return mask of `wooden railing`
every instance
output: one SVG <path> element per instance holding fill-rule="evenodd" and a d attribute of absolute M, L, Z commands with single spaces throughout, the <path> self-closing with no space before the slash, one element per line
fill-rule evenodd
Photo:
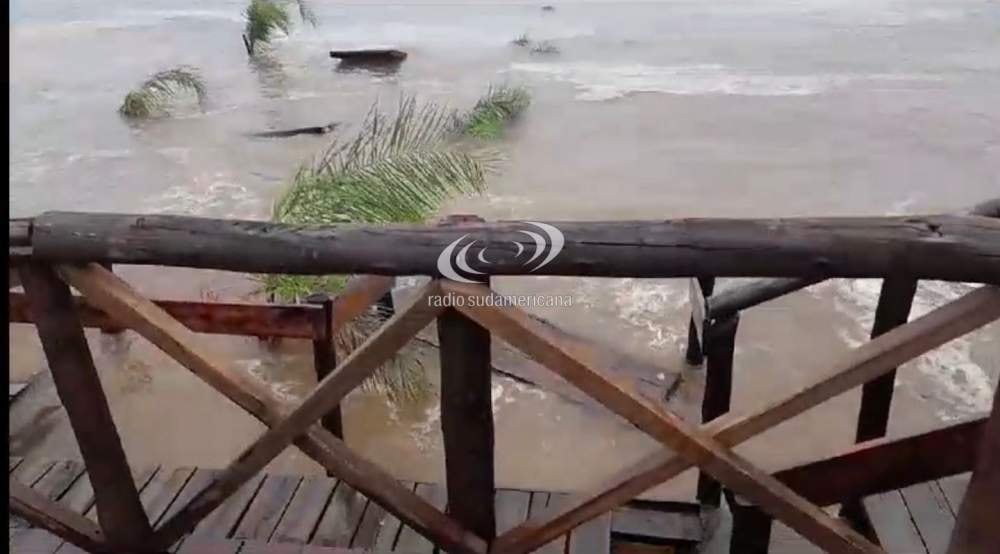
<path fill-rule="evenodd" d="M 1000 249 L 1000 221 L 981 216 L 756 220 L 687 220 L 652 222 L 558 224 L 565 240 L 563 251 L 546 266 L 530 272 L 517 255 L 535 247 L 513 223 L 491 224 L 471 222 L 434 227 L 384 228 L 298 228 L 268 223 L 161 216 L 51 213 L 29 220 L 11 220 L 9 261 L 20 275 L 26 295 L 11 295 L 11 319 L 34 322 L 93 484 L 100 527 L 13 483 L 10 500 L 13 511 L 83 548 L 100 552 L 157 552 L 166 550 L 291 444 L 449 553 L 530 552 L 694 466 L 706 473 L 698 496 L 710 503 L 720 487 L 740 495 L 820 547 L 833 552 L 881 552 L 868 538 L 816 506 L 830 498 L 794 488 L 811 469 L 773 477 L 733 452 L 731 448 L 853 387 L 880 385 L 897 366 L 1000 317 Z M 200 344 L 194 331 L 206 329 L 190 305 L 147 300 L 107 268 L 106 264 L 153 264 L 264 273 L 426 275 L 433 277 L 373 335 L 336 365 L 301 402 L 287 403 L 256 379 L 230 369 Z M 502 300 L 489 286 L 488 276 L 528 274 L 653 277 L 700 277 L 699 289 L 711 288 L 711 277 L 748 276 L 785 278 L 760 285 L 754 295 L 720 294 L 727 302 L 698 302 L 694 344 L 704 351 L 714 381 L 701 427 L 636 393 L 636 385 L 616 377 L 591 345 L 567 338 L 559 329 Z M 146 519 L 82 330 L 85 325 L 129 329 L 144 337 L 269 428 L 175 514 L 153 530 Z M 518 349 L 666 447 L 547 513 L 496 536 L 493 424 L 490 397 L 490 340 L 495 336 Z M 919 279 L 959 280 L 987 284 L 905 325 L 900 304 L 878 310 L 885 324 L 871 341 L 851 351 L 798 393 L 740 417 L 726 415 L 731 372 L 733 342 L 739 310 L 823 278 L 884 276 L 892 297 L 905 304 L 905 287 Z M 446 459 L 448 509 L 443 513 L 354 451 L 320 422 L 380 366 L 436 319 L 440 343 L 442 427 Z M 334 327 L 385 295 L 385 282 L 366 276 L 345 296 L 316 307 L 258 307 L 252 334 L 267 330 L 328 342 Z M 467 236 L 490 248 L 490 263 L 472 262 L 478 285 L 438 279 L 437 259 L 446 246 Z M 955 544 L 984 530 L 983 509 L 996 508 L 999 496 L 975 489 L 994 487 L 996 467 L 984 464 L 997 454 L 978 452 L 982 477 L 973 481 L 963 510 Z M 987 552 L 985 544 L 954 552 Z M 824 465 L 858 464 L 857 457 Z M 862 495 L 871 482 L 847 492 Z M 217 307 L 216 316 L 239 308 Z"/>

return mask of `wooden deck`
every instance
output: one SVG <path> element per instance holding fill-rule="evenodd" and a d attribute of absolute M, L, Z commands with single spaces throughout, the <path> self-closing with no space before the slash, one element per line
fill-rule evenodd
<path fill-rule="evenodd" d="M 922 483 L 899 490 L 868 497 L 865 502 L 869 515 L 883 545 L 888 552 L 942 554 L 947 551 L 948 542 L 955 525 L 955 519 L 970 479 L 970 473 Z"/>
<path fill-rule="evenodd" d="M 346 550 L 432 554 L 435 546 L 344 482 L 322 476 L 260 474 L 197 526 L 196 530 L 174 547 L 175 552 L 249 553 L 254 552 L 306 553 L 342 552 Z M 569 553 L 584 554 L 610 552 L 612 541 L 666 545 L 693 545 L 703 537 L 697 507 L 670 503 L 640 502 L 608 514 L 580 527 L 539 550 L 547 554 Z M 96 521 L 91 484 L 81 462 L 10 458 L 10 476 L 49 498 Z M 142 503 L 153 526 L 169 518 L 219 471 L 192 467 L 173 468 L 157 467 L 138 470 L 134 475 Z M 497 532 L 504 531 L 559 502 L 565 495 L 550 492 L 501 489 L 496 494 Z M 31 528 L 22 520 L 13 516 L 10 521 L 11 552 L 75 554 L 82 551 L 44 530 Z M 447 495 L 444 486 L 427 483 L 406 483 L 413 491 L 442 509 Z"/>

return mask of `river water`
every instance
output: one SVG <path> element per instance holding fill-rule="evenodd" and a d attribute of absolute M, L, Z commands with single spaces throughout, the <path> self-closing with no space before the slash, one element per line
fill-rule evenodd
<path fill-rule="evenodd" d="M 562 2 L 546 13 L 538 5 L 479 2 L 311 2 L 321 24 L 315 28 L 300 24 L 261 61 L 249 63 L 240 38 L 244 2 L 168 0 L 78 2 L 39 0 L 11 3 L 11 215 L 27 216 L 52 209 L 186 214 L 265 219 L 274 198 L 295 168 L 327 145 L 331 137 L 252 138 L 250 132 L 342 122 L 339 132 L 350 134 L 375 99 L 390 107 L 402 92 L 465 109 L 492 83 L 521 83 L 532 91 L 533 105 L 497 146 L 505 159 L 482 197 L 456 200 L 444 212 L 476 213 L 488 219 L 582 220 L 722 216 L 872 215 L 959 210 L 1000 192 L 1000 3 L 980 0 L 895 1 L 821 0 L 618 2 Z M 93 346 L 130 459 L 138 463 L 224 465 L 261 430 L 259 426 L 135 336 L 94 336 Z M 870 326 L 879 282 L 837 280 L 745 313 L 738 338 L 734 410 L 745 411 L 807 384 L 842 351 L 861 342 Z M 498 378 L 494 386 L 498 479 L 504 485 L 569 490 L 581 486 L 657 446 L 620 421 L 545 391 Z M 538 311 L 564 327 L 645 359 L 678 369 L 686 334 L 686 283 L 673 280 L 504 278 L 495 285 L 504 292 L 571 294 L 576 307 Z M 986 412 L 1000 368 L 1000 329 L 994 324 L 916 361 L 900 373 L 890 433 L 906 434 Z M 401 406 L 371 394 L 355 394 L 347 402 L 347 442 L 403 479 L 436 479 L 444 475 L 435 399 Z M 852 392 L 747 444 L 746 454 L 772 469 L 834 451 L 850 442 L 857 400 Z M 115 113 L 126 91 L 155 71 L 182 64 L 198 66 L 210 91 L 205 110 L 184 109 L 167 119 L 129 125 Z M 312 383 L 305 346 L 291 341 L 270 349 L 252 340 L 213 338 L 205 341 L 238 368 L 265 378 L 280 393 L 299 397 Z M 44 380 L 11 411 L 15 452 L 75 457 L 75 447 L 50 385 Z M 251 297 L 256 284 L 242 275 L 127 267 L 121 272 L 145 293 L 159 297 L 237 300 Z M 395 75 L 338 71 L 329 49 L 392 45 L 411 55 Z M 20 379 L 45 367 L 31 327 L 12 326 L 11 379 Z M 915 311 L 924 312 L 972 288 L 961 284 L 922 284 Z M 701 372 L 687 368 L 671 405 L 693 416 Z M 557 46 L 561 53 L 542 56 L 508 44 L 522 33 Z M 302 471 L 318 470 L 295 453 L 286 453 L 275 465 Z M 689 495 L 689 484 L 660 490 L 659 496 Z"/>

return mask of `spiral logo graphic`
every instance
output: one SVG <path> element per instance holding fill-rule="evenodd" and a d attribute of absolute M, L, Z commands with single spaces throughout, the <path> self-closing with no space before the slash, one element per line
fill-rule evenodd
<path fill-rule="evenodd" d="M 551 262 L 561 251 L 565 242 L 562 232 L 552 225 L 538 222 L 523 222 L 536 228 L 541 232 L 533 230 L 518 230 L 534 243 L 529 257 L 522 242 L 510 241 L 517 248 L 515 258 L 526 257 L 522 265 L 529 266 L 535 264 L 529 271 L 534 272 Z M 460 271 L 468 275 L 484 275 L 484 272 L 473 269 L 469 264 L 469 256 L 474 255 L 479 264 L 488 265 L 492 263 L 487 256 L 487 247 L 479 248 L 473 253 L 473 248 L 478 240 L 462 244 L 469 234 L 465 234 L 448 245 L 439 255 L 437 263 L 438 270 L 443 277 L 456 281 L 476 284 L 477 281 L 461 276 Z"/>

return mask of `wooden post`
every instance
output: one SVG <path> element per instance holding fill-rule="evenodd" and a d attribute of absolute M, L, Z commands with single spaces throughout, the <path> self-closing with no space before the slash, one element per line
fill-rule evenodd
<path fill-rule="evenodd" d="M 894 370 L 865 384 L 863 389 L 856 434 L 856 442 L 861 442 L 885 436 L 889 417 L 896 371 Z M 876 310 L 876 314 L 870 338 L 877 337 L 907 322 L 918 282 L 910 278 L 899 278 L 889 277 L 884 280 Z"/>
<path fill-rule="evenodd" d="M 698 329 L 704 330 L 704 321 L 706 317 L 705 309 L 697 309 L 699 305 L 703 308 L 707 303 L 707 299 L 712 295 L 715 283 L 715 277 L 701 277 L 691 280 L 690 284 L 692 296 L 700 296 L 700 298 L 692 298 L 692 315 L 689 323 L 688 344 L 685 356 L 686 361 L 692 365 L 700 365 L 703 361 L 703 351 Z"/>
<path fill-rule="evenodd" d="M 321 319 L 315 323 L 316 328 L 312 344 L 315 370 L 318 382 L 322 381 L 337 365 L 336 356 L 336 351 L 333 333 L 333 300 L 326 293 L 315 293 L 306 298 L 307 303 L 319 305 L 323 308 Z M 342 408 L 338 405 L 326 415 L 321 418 L 321 425 L 338 438 L 343 439 Z"/>
<path fill-rule="evenodd" d="M 726 495 L 732 516 L 732 527 L 730 543 L 730 554 L 767 554 L 769 548 L 773 517 L 755 505 L 746 502 L 731 491 L 726 490 Z"/>
<path fill-rule="evenodd" d="M 20 267 L 20 275 L 30 302 L 30 307 L 58 394 L 66 411 L 94 490 L 95 502 L 101 528 L 111 545 L 130 551 L 143 551 L 152 531 L 131 476 L 131 472 L 81 325 L 76 315 L 70 289 L 50 267 L 35 263 L 26 263 Z"/>
<path fill-rule="evenodd" d="M 710 323 L 705 330 L 706 377 L 704 396 L 702 404 L 702 424 L 707 423 L 729 412 L 732 389 L 732 374 L 736 334 L 740 316 L 736 314 L 729 317 Z M 721 501 L 721 485 L 706 473 L 700 472 L 698 484 L 698 499 L 702 504 L 718 508 Z"/>
<path fill-rule="evenodd" d="M 856 444 L 886 436 L 893 394 L 896 370 L 895 369 L 868 382 L 863 385 L 856 432 Z M 917 280 L 906 277 L 887 277 L 883 281 L 872 330 L 870 335 L 873 339 L 907 322 L 917 287 Z M 859 531 L 871 539 L 877 540 L 877 536 L 868 516 L 866 509 L 860 500 L 843 503 L 840 514 Z"/>
<path fill-rule="evenodd" d="M 455 309 L 447 309 L 437 320 L 440 349 L 441 383 L 441 424 L 443 436 L 448 494 L 447 511 L 471 531 L 489 542 L 496 537 L 495 498 L 494 431 L 491 390 L 491 333 Z M 454 216 L 445 220 L 444 225 L 458 225 L 479 219 L 467 216 Z"/>
<path fill-rule="evenodd" d="M 992 410 L 981 439 L 974 471 L 956 519 L 956 525 L 951 537 L 948 554 L 982 554 L 995 553 L 998 542 L 997 514 L 1000 514 L 1000 393 L 995 393 Z"/>

